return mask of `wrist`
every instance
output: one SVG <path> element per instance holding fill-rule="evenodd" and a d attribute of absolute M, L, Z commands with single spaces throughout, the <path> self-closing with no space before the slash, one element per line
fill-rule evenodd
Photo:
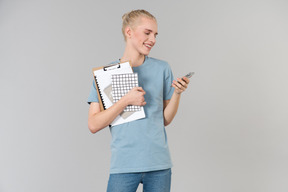
<path fill-rule="evenodd" d="M 174 89 L 174 94 L 178 96 L 180 96 L 182 92 L 178 92 L 175 90 Z"/>
<path fill-rule="evenodd" d="M 129 105 L 129 101 L 126 95 L 122 97 L 119 101 L 122 103 L 124 103 L 122 104 L 126 106 L 125 107 Z"/>

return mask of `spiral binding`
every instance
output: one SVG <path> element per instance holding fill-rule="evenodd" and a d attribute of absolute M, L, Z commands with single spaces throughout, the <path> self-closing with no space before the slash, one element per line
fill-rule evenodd
<path fill-rule="evenodd" d="M 95 81 L 96 85 L 97 84 L 99 95 L 100 93 L 100 98 L 103 105 L 104 110 L 106 110 L 106 108 L 103 98 L 99 85 L 97 81 L 96 75 L 95 77 L 94 75 Z"/>

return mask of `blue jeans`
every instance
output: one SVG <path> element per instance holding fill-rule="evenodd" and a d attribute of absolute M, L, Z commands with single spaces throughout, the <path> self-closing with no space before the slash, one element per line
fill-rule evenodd
<path fill-rule="evenodd" d="M 110 174 L 110 175 L 108 183 L 107 192 L 136 192 L 137 189 L 140 183 L 144 184 L 143 185 L 143 192 L 170 192 L 171 180 L 171 169 L 167 169 L 165 170 L 153 171 L 149 172 L 137 173 L 130 173 Z"/>

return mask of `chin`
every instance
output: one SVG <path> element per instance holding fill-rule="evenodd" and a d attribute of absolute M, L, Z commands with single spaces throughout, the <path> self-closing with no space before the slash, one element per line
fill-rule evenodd
<path fill-rule="evenodd" d="M 143 50 L 138 50 L 138 51 L 141 55 L 148 56 L 150 52 L 150 50 L 145 50 L 141 49 Z"/>
<path fill-rule="evenodd" d="M 146 56 L 148 56 L 150 52 L 151 51 L 144 51 L 140 54 L 142 54 Z"/>

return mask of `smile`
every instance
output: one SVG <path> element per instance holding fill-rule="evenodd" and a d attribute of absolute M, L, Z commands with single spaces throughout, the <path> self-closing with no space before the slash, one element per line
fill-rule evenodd
<path fill-rule="evenodd" d="M 147 48 L 151 49 L 152 47 L 152 45 L 146 44 L 144 44 Z"/>

